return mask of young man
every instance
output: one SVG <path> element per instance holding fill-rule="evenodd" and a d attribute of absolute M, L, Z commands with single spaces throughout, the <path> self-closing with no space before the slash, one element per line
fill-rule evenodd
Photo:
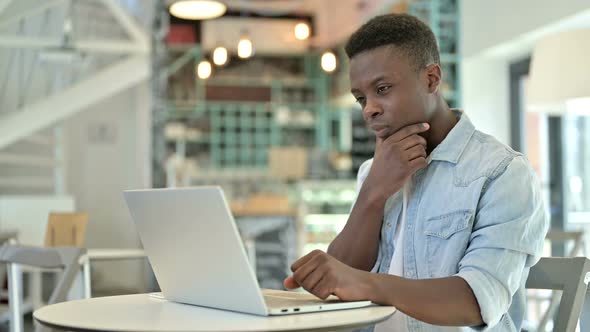
<path fill-rule="evenodd" d="M 441 94 L 442 71 L 435 36 L 425 24 L 410 15 L 387 15 L 373 18 L 350 37 L 346 49 L 350 62 L 351 92 L 361 106 L 366 124 L 375 132 L 377 143 L 374 158 L 365 162 L 358 172 L 358 195 L 345 228 L 330 245 L 327 253 L 316 250 L 292 264 L 293 275 L 285 279 L 285 288 L 302 287 L 322 299 L 332 294 L 343 300 L 367 300 L 397 307 L 398 311 L 391 319 L 377 326 L 378 330 L 407 331 L 463 331 L 475 327 L 492 331 L 519 331 L 525 312 L 524 284 L 530 267 L 537 262 L 548 227 L 548 221 L 535 174 L 525 157 L 475 128 L 464 112 L 449 109 Z"/>

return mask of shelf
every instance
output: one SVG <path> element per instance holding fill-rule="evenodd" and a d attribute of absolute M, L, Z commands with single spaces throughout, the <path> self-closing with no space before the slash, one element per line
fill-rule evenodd
<path fill-rule="evenodd" d="M 356 196 L 356 182 L 352 182 L 348 188 L 339 189 L 335 189 L 327 187 L 323 189 L 301 189 L 301 198 L 306 204 L 315 205 L 321 204 L 322 205 L 326 204 L 335 205 L 350 205 L 354 200 Z"/>
<path fill-rule="evenodd" d="M 284 107 L 288 108 L 290 112 L 294 112 L 295 113 L 304 111 L 308 111 L 312 112 L 316 110 L 318 107 L 319 103 L 317 102 L 274 102 L 273 105 L 274 108 Z"/>
<path fill-rule="evenodd" d="M 210 137 L 201 137 L 203 138 L 195 139 L 186 139 L 178 138 L 180 139 L 166 138 L 167 143 L 168 142 L 182 142 L 198 144 L 208 144 L 212 141 L 208 138 Z"/>
<path fill-rule="evenodd" d="M 232 77 L 226 76 L 223 78 L 212 78 L 205 84 L 209 86 L 238 86 L 271 87 L 276 84 L 289 88 L 313 88 L 314 81 L 303 77 L 297 78 L 283 78 L 280 80 L 269 78 L 244 78 L 241 76 Z"/>
<path fill-rule="evenodd" d="M 279 124 L 278 127 L 282 129 L 293 129 L 312 130 L 316 130 L 315 125 L 298 124 L 292 123 L 288 123 L 290 124 Z"/>

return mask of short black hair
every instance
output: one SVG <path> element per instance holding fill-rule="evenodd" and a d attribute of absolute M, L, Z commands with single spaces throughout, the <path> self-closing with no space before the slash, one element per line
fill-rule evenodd
<path fill-rule="evenodd" d="M 433 63 L 440 64 L 440 57 L 436 40 L 433 32 L 424 22 L 413 16 L 406 14 L 388 14 L 375 17 L 370 20 L 352 34 L 345 47 L 346 54 L 350 60 L 360 53 L 374 49 L 382 46 L 389 45 L 393 46 L 399 49 L 409 57 L 416 67 L 415 69 L 419 70 Z"/>

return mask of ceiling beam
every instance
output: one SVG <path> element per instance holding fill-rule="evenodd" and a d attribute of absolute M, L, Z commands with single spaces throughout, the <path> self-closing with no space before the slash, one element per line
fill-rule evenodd
<path fill-rule="evenodd" d="M 8 187 L 13 188 L 28 188 L 33 189 L 52 188 L 54 184 L 52 177 L 46 176 L 0 176 L 0 187 L 4 188 Z"/>
<path fill-rule="evenodd" d="M 11 0 L 0 0 L 0 13 L 4 11 L 4 9 L 13 1 Z"/>
<path fill-rule="evenodd" d="M 127 33 L 132 41 L 116 40 L 103 40 L 79 41 L 74 44 L 73 47 L 77 45 L 85 50 L 109 53 L 141 53 L 145 54 L 149 53 L 149 39 L 147 35 L 133 17 L 129 15 L 125 9 L 115 0 L 102 0 L 105 6 Z M 18 6 L 13 5 L 8 8 L 11 9 L 16 6 L 10 13 L 2 13 L 2 6 L 8 4 L 12 0 L 0 0 L 0 27 L 19 22 L 20 20 L 40 13 L 57 5 L 64 4 L 64 0 L 49 0 L 41 2 L 35 0 L 32 4 L 23 0 L 18 0 Z M 61 38 L 58 40 L 50 38 L 33 37 L 18 35 L 0 35 L 0 47 L 18 48 L 43 47 L 57 47 L 61 46 Z"/>
<path fill-rule="evenodd" d="M 0 118 L 0 149 L 42 129 L 60 122 L 85 109 L 99 102 L 131 87 L 149 78 L 150 74 L 150 57 L 145 55 L 137 55 L 120 61 L 69 87 L 62 91 L 13 112 Z"/>
<path fill-rule="evenodd" d="M 71 47 L 82 52 L 114 54 L 148 54 L 149 50 L 132 41 L 124 40 L 93 39 L 91 40 L 81 40 L 71 43 Z M 39 49 L 52 48 L 58 48 L 62 46 L 62 41 L 58 38 L 37 37 L 33 36 L 5 35 L 0 35 L 0 48 L 35 48 Z"/>
<path fill-rule="evenodd" d="M 131 54 L 149 54 L 149 48 L 143 46 L 136 43 L 130 41 L 116 40 L 104 40 L 95 39 L 91 40 L 82 40 L 74 43 L 75 48 L 81 51 L 86 51 L 94 53 L 101 53 L 124 54 L 126 53 Z"/>
<path fill-rule="evenodd" d="M 53 167 L 59 164 L 51 157 L 45 157 L 33 155 L 29 155 L 14 153 L 0 153 L 0 164 L 17 165 L 21 165 L 47 167 Z"/>
<path fill-rule="evenodd" d="M 104 5 L 108 8 L 116 19 L 122 26 L 128 34 L 131 39 L 136 42 L 138 47 L 146 52 L 149 52 L 149 39 L 147 34 L 142 28 L 135 20 L 119 3 L 114 0 L 103 0 Z"/>
<path fill-rule="evenodd" d="M 56 6 L 65 4 L 63 0 L 29 1 L 29 2 L 22 0 L 12 2 L 9 0 L 0 0 L 0 9 L 7 9 L 2 7 L 3 4 L 6 8 L 10 4 L 7 10 L 8 11 L 0 10 L 0 28 L 17 23 L 22 19 L 39 14 L 46 10 Z M 2 3 L 2 1 L 7 2 L 7 3 Z"/>
<path fill-rule="evenodd" d="M 17 35 L 0 35 L 0 48 L 36 48 L 59 47 L 62 42 L 57 38 L 35 37 L 32 36 L 28 37 Z"/>

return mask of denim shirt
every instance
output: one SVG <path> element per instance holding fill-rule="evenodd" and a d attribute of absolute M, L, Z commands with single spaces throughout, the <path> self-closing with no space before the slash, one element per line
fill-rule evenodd
<path fill-rule="evenodd" d="M 402 195 L 400 191 L 388 199 L 385 206 L 378 257 L 372 272 L 388 273 L 394 250 L 403 250 L 403 273 L 405 278 L 417 279 L 438 278 L 457 276 L 463 278 L 470 286 L 478 302 L 484 325 L 477 327 L 464 327 L 464 331 L 484 330 L 489 331 L 519 331 L 525 314 L 526 304 L 524 285 L 530 268 L 539 259 L 549 224 L 548 214 L 542 199 L 539 182 L 531 166 L 524 156 L 499 142 L 494 138 L 475 129 L 468 117 L 461 111 L 453 110 L 459 120 L 440 145 L 434 149 L 428 158 L 428 166 L 414 174 L 410 180 L 412 189 L 408 196 L 403 247 L 398 249 L 393 241 L 402 207 Z M 443 331 L 442 327 L 435 326 L 407 317 L 407 331 Z M 372 162 L 372 158 L 361 165 L 358 175 L 358 189 L 369 173 Z"/>

